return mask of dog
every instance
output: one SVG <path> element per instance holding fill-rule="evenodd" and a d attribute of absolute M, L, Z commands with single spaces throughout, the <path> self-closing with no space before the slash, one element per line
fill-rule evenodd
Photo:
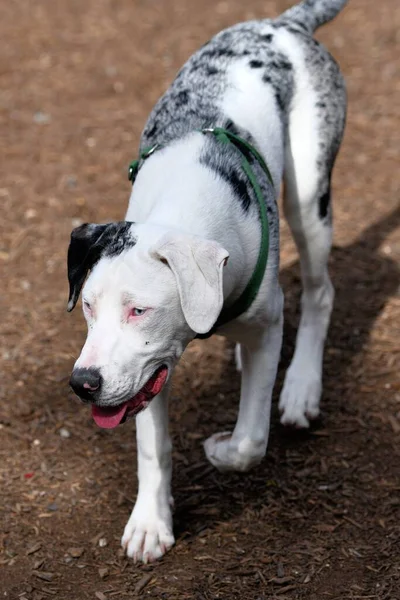
<path fill-rule="evenodd" d="M 69 310 L 73 310 L 82 289 L 83 312 L 88 326 L 88 337 L 72 371 L 70 384 L 79 399 L 91 405 L 93 418 L 100 427 L 111 428 L 136 415 L 139 487 L 136 503 L 123 533 L 122 544 L 128 556 L 143 563 L 160 558 L 173 544 L 171 480 L 171 443 L 168 432 L 167 406 L 171 375 L 187 344 L 197 336 L 204 337 L 216 331 L 234 342 L 241 371 L 240 407 L 234 431 L 214 434 L 203 444 L 208 460 L 219 470 L 246 471 L 260 462 L 266 453 L 270 423 L 271 398 L 281 349 L 283 317 L 283 296 L 279 282 L 279 220 L 277 202 L 282 179 L 284 184 L 283 208 L 300 255 L 303 288 L 300 319 L 294 355 L 285 379 L 279 403 L 282 424 L 304 429 L 319 414 L 324 344 L 335 294 L 326 268 L 332 240 L 331 174 L 344 131 L 346 111 L 345 83 L 335 60 L 312 36 L 315 29 L 337 15 L 347 0 L 304 0 L 276 18 L 242 23 L 220 32 L 189 59 L 151 113 L 142 135 L 139 158 L 131 166 L 130 177 L 134 182 L 125 221 L 105 224 L 85 224 L 73 230 L 68 251 Z"/>

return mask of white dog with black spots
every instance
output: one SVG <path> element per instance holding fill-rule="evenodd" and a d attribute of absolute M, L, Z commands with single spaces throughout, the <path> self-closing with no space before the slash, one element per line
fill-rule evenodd
<path fill-rule="evenodd" d="M 279 404 L 282 424 L 304 428 L 318 416 L 321 393 L 323 349 L 335 294 L 326 268 L 332 240 L 330 177 L 344 129 L 346 106 L 345 86 L 337 64 L 324 47 L 312 37 L 313 31 L 338 13 L 347 0 L 305 0 L 277 18 L 240 24 L 218 34 L 189 59 L 153 110 L 143 132 L 140 159 L 125 221 L 119 223 L 82 225 L 72 232 L 68 261 L 70 288 L 69 311 L 75 306 L 82 288 L 83 311 L 88 325 L 88 337 L 71 375 L 71 386 L 82 400 L 91 404 L 94 419 L 100 427 L 111 428 L 136 415 L 139 483 L 137 500 L 122 537 L 122 545 L 134 560 L 147 562 L 161 557 L 174 543 L 171 507 L 171 443 L 168 431 L 167 403 L 172 372 L 188 343 L 198 334 L 206 334 L 214 327 L 223 311 L 236 303 L 255 271 L 262 235 L 256 188 L 243 170 L 243 144 L 223 144 L 212 132 L 217 127 L 246 141 L 263 156 L 272 177 L 272 184 L 251 152 L 247 157 L 264 198 L 269 227 L 269 247 L 267 264 L 256 297 L 242 315 L 218 327 L 218 333 L 236 342 L 242 376 L 239 413 L 234 431 L 213 434 L 204 444 L 207 457 L 217 469 L 245 471 L 258 464 L 266 453 L 269 433 L 271 400 L 281 348 L 283 317 L 283 296 L 279 283 L 279 222 L 277 200 L 282 179 L 284 183 L 284 211 L 300 254 L 303 290 L 300 321 L 293 360 L 287 372 Z"/>

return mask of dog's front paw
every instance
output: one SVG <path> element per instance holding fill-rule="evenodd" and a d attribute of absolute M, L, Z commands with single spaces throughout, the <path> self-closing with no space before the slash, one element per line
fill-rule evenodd
<path fill-rule="evenodd" d="M 124 532 L 121 542 L 122 546 L 126 551 L 126 554 L 136 562 L 141 561 L 145 563 L 152 562 L 160 558 L 174 545 L 175 541 L 172 530 L 172 517 L 170 507 L 168 503 L 159 510 L 149 502 L 138 499 L 126 526 Z"/>
<path fill-rule="evenodd" d="M 291 376 L 288 372 L 280 398 L 279 404 L 279 408 L 281 415 L 281 423 L 286 426 L 292 426 L 298 428 L 308 428 L 310 424 L 309 421 L 317 418 L 319 414 L 319 406 L 322 386 L 319 378 L 308 378 Z"/>
<path fill-rule="evenodd" d="M 246 437 L 239 441 L 234 439 L 230 432 L 216 433 L 204 442 L 204 447 L 206 455 L 211 464 L 222 472 L 229 471 L 246 471 L 259 463 L 265 455 L 266 449 L 266 440 L 256 441 Z"/>

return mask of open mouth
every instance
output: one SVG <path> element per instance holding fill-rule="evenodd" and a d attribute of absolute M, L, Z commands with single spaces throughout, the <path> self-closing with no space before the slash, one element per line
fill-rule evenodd
<path fill-rule="evenodd" d="M 147 407 L 149 403 L 156 395 L 160 393 L 166 381 L 168 374 L 168 368 L 164 365 L 157 369 L 150 379 L 134 397 L 127 401 L 117 406 L 105 407 L 92 406 L 92 415 L 94 420 L 99 427 L 107 429 L 111 429 L 116 427 L 121 423 L 125 421 L 127 417 L 134 416 Z"/>

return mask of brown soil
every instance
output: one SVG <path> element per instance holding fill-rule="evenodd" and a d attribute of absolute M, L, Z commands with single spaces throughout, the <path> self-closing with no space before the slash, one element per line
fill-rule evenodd
<path fill-rule="evenodd" d="M 200 442 L 211 433 L 232 426 L 236 415 L 239 381 L 232 363 L 232 349 L 222 338 L 192 344 L 176 373 L 170 420 L 174 442 L 175 548 L 158 564 L 138 567 L 122 556 L 118 542 L 136 494 L 134 426 L 128 424 L 111 433 L 99 430 L 68 389 L 68 375 L 86 334 L 80 311 L 67 316 L 65 258 L 70 229 L 82 221 L 103 221 L 123 218 L 129 192 L 125 167 L 136 154 L 139 135 L 149 109 L 188 56 L 217 30 L 244 19 L 277 14 L 289 5 L 289 0 L 214 1 L 174 0 L 43 0 L 37 3 L 17 0 L 0 4 L 0 109 L 1 131 L 0 315 L 1 555 L 0 598 L 76 600 L 144 597 L 195 600 L 400 599 L 400 509 L 399 256 L 399 51 L 400 11 L 398 1 L 353 0 L 337 21 L 318 32 L 344 69 L 349 91 L 348 129 L 334 176 L 336 238 L 330 267 L 337 294 L 325 359 L 325 385 L 321 419 L 310 432 L 294 433 L 281 428 L 275 407 L 268 454 L 260 467 L 245 475 L 220 475 L 206 463 Z M 282 225 L 282 279 L 286 293 L 286 334 L 276 398 L 292 351 L 300 294 L 298 261 L 286 227 Z"/>

